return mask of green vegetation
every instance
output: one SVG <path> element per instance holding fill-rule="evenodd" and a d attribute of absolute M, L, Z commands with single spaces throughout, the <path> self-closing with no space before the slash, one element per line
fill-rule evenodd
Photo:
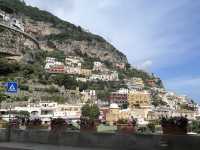
<path fill-rule="evenodd" d="M 124 74 L 128 77 L 138 77 L 143 79 L 143 81 L 145 81 L 149 79 L 152 79 L 152 76 L 147 73 L 147 72 L 133 68 L 128 68 L 128 69 L 124 71 Z"/>
<path fill-rule="evenodd" d="M 109 96 L 110 96 L 110 93 L 112 93 L 107 90 L 98 90 L 100 91 L 96 91 L 97 98 L 103 100 L 103 101 L 107 101 Z"/>
<path fill-rule="evenodd" d="M 1 58 L 0 59 L 0 76 L 4 75 L 2 76 L 8 75 L 14 73 L 20 69 L 20 67 L 19 63 L 9 63 L 7 59 Z"/>
<path fill-rule="evenodd" d="M 75 90 L 78 85 L 78 83 L 75 78 L 76 77 L 68 75 L 62 74 L 57 74 L 49 76 L 48 81 L 50 82 L 48 83 L 53 83 L 59 85 L 59 86 L 63 86 L 67 89 Z"/>
<path fill-rule="evenodd" d="M 20 90 L 27 91 L 29 91 L 29 86 L 27 85 L 20 84 L 19 86 Z"/>
<path fill-rule="evenodd" d="M 47 100 L 57 102 L 60 104 L 62 104 L 66 102 L 63 96 L 55 95 L 51 96 L 45 97 L 42 99 Z"/>
<path fill-rule="evenodd" d="M 156 129 L 156 124 L 152 123 L 149 123 L 147 126 L 152 133 L 154 133 Z"/>
<path fill-rule="evenodd" d="M 5 7 L 7 7 L 13 9 L 16 13 L 23 14 L 27 16 L 36 21 L 42 21 L 51 23 L 57 28 L 63 29 L 66 31 L 62 33 L 57 35 L 51 35 L 46 38 L 51 39 L 62 40 L 67 39 L 84 40 L 88 40 L 91 41 L 95 39 L 96 40 L 104 42 L 106 41 L 101 37 L 88 32 L 83 31 L 83 30 L 79 25 L 78 27 L 68 22 L 62 20 L 50 13 L 46 11 L 38 9 L 37 7 L 27 6 L 26 3 L 19 0 L 0 0 L 0 8 Z"/>
<path fill-rule="evenodd" d="M 156 107 L 159 106 L 163 105 L 167 105 L 167 103 L 163 101 L 161 97 L 156 93 L 155 92 L 152 96 L 152 105 Z"/>
<path fill-rule="evenodd" d="M 195 132 L 199 134 L 200 132 L 200 121 L 198 120 L 194 121 L 193 121 L 189 124 L 188 128 L 189 132 Z"/>
<path fill-rule="evenodd" d="M 4 95 L 5 89 L 2 87 L 0 87 L 0 104 L 3 100 L 4 102 L 8 97 L 5 93 Z"/>
<path fill-rule="evenodd" d="M 93 104 L 93 105 L 86 104 L 82 107 L 81 111 L 82 113 L 82 117 L 87 117 L 92 120 L 94 120 L 98 119 L 99 115 L 100 115 L 100 111 L 97 105 Z"/>
<path fill-rule="evenodd" d="M 84 58 L 82 59 L 84 60 L 82 64 L 83 68 L 88 69 L 93 69 L 93 62 L 96 61 L 100 61 L 100 59 L 98 58 L 93 58 L 89 57 L 85 52 L 85 54 L 81 55 L 83 54 L 79 55 Z"/>
<path fill-rule="evenodd" d="M 127 109 L 129 105 L 129 104 L 130 103 L 126 102 L 122 104 L 121 109 Z"/>
<path fill-rule="evenodd" d="M 126 119 L 122 119 L 124 118 L 117 120 L 117 124 L 128 124 L 128 120 Z"/>
<path fill-rule="evenodd" d="M 49 57 L 53 57 L 57 59 L 59 61 L 64 62 L 65 60 L 65 55 L 63 51 L 57 50 L 53 50 L 55 51 L 47 52 L 46 56 Z"/>
<path fill-rule="evenodd" d="M 28 101 L 29 97 L 27 96 L 17 96 L 19 97 L 14 97 L 14 101 Z"/>
<path fill-rule="evenodd" d="M 196 111 L 195 110 L 197 109 L 195 107 L 189 106 L 186 104 L 182 104 L 181 106 L 180 104 L 180 108 L 184 110 Z"/>

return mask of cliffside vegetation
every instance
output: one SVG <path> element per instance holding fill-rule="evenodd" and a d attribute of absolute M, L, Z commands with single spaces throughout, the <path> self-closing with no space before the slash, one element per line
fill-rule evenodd
<path fill-rule="evenodd" d="M 59 28 L 66 31 L 61 34 L 57 35 L 52 35 L 47 38 L 60 40 L 65 39 L 86 40 L 91 40 L 95 39 L 104 42 L 106 41 L 101 37 L 88 32 L 83 31 L 83 30 L 79 25 L 78 27 L 68 22 L 62 20 L 50 13 L 46 11 L 38 9 L 37 7 L 27 6 L 25 2 L 18 0 L 0 0 L 0 8 L 3 7 L 5 7 L 12 8 L 16 13 L 23 14 L 32 19 L 36 21 L 42 21 L 52 23 L 54 27 Z"/>
<path fill-rule="evenodd" d="M 110 51 L 114 51 L 119 55 L 123 57 L 125 57 L 125 55 L 116 49 L 109 43 L 103 38 L 101 36 L 93 34 L 94 33 L 87 32 L 79 26 L 76 26 L 66 21 L 64 21 L 60 19 L 52 14 L 46 11 L 38 9 L 37 7 L 28 6 L 25 2 L 18 0 L 0 0 L 0 8 L 5 7 L 12 8 L 16 13 L 21 14 L 35 21 L 41 21 L 51 23 L 53 27 L 60 29 L 63 32 L 59 34 L 52 34 L 42 38 L 44 38 L 49 41 L 53 40 L 57 40 L 61 42 L 61 41 L 69 39 L 71 40 L 82 41 L 93 41 L 95 40 L 100 42 L 105 43 L 110 46 Z"/>
<path fill-rule="evenodd" d="M 118 70 L 119 76 L 120 81 L 114 82 L 99 81 L 93 82 L 77 82 L 75 77 L 70 75 L 58 74 L 48 74 L 44 69 L 45 57 L 55 57 L 59 61 L 64 62 L 66 56 L 64 51 L 60 50 L 55 47 L 54 51 L 47 51 L 35 49 L 26 49 L 22 50 L 23 57 L 21 61 L 11 62 L 6 58 L 0 56 L 0 81 L 4 82 L 8 81 L 17 80 L 20 82 L 20 89 L 24 91 L 30 91 L 28 84 L 30 83 L 48 85 L 55 84 L 59 86 L 63 86 L 67 89 L 71 89 L 73 90 L 79 87 L 80 91 L 88 89 L 96 90 L 98 98 L 106 100 L 110 93 L 124 87 L 126 88 L 125 82 L 122 80 L 134 77 L 141 77 L 145 82 L 153 77 L 144 71 L 133 68 L 128 64 L 126 64 L 126 70 Z M 116 52 L 118 57 L 116 57 L 118 62 L 118 58 L 125 58 L 124 62 L 126 62 L 126 58 L 124 54 L 120 52 L 107 42 L 101 37 L 92 33 L 84 31 L 80 26 L 76 26 L 68 22 L 62 20 L 57 17 L 46 11 L 40 10 L 36 7 L 28 6 L 22 1 L 18 0 L 0 0 L 0 8 L 11 8 L 15 12 L 24 16 L 28 17 L 34 21 L 40 21 L 44 22 L 51 23 L 53 27 L 60 29 L 63 32 L 60 34 L 51 34 L 45 37 L 40 38 L 47 40 L 47 44 L 54 46 L 54 40 L 62 42 L 64 40 L 69 39 L 77 41 L 86 41 L 87 44 L 95 45 L 95 41 L 100 42 L 100 45 L 103 45 L 101 50 L 104 52 L 106 51 L 108 45 L 108 53 L 103 54 L 103 57 L 109 53 Z M 82 67 L 86 69 L 93 69 L 93 61 L 101 61 L 99 57 L 97 58 L 91 57 L 87 53 L 83 53 L 79 50 L 74 53 L 83 58 L 84 62 L 82 63 Z M 107 59 L 103 62 L 108 69 L 112 70 L 116 70 L 113 63 Z M 51 88 L 44 92 L 55 93 L 59 91 Z M 54 101 L 56 98 L 60 103 L 65 100 L 61 97 L 54 97 Z M 4 92 L 0 92 L 1 95 L 0 98 L 5 98 L 2 94 Z M 22 97 L 18 99 L 22 100 L 27 98 Z M 110 55 L 112 56 L 107 58 L 114 58 L 112 57 L 117 55 Z M 93 51 L 93 47 L 88 51 Z M 100 51 L 97 47 L 96 49 Z"/>

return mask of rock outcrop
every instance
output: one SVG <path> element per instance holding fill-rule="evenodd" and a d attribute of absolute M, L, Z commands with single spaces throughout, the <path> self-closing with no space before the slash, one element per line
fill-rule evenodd
<path fill-rule="evenodd" d="M 127 63 L 127 59 L 125 55 L 124 54 L 120 52 L 109 43 L 105 41 L 99 41 L 95 39 L 89 40 L 85 39 L 81 40 L 76 40 L 68 38 L 67 39 L 63 39 L 61 40 L 56 38 L 56 36 L 58 36 L 64 32 L 63 29 L 59 28 L 53 27 L 53 24 L 45 22 L 40 21 L 36 21 L 29 19 L 25 19 L 25 32 L 26 32 L 35 37 L 40 43 L 41 48 L 45 50 L 49 50 L 51 51 L 56 49 L 59 50 L 64 51 L 65 56 L 66 55 L 86 55 L 93 58 L 97 58 L 103 61 L 116 62 L 122 62 Z M 51 36 L 55 36 L 55 38 L 48 38 Z"/>

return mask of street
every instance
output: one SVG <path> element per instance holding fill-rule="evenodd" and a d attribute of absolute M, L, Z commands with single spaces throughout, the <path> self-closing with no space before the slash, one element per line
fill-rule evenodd
<path fill-rule="evenodd" d="M 0 150 L 110 150 L 108 149 L 91 148 L 80 148 L 79 146 L 79 148 L 63 146 L 51 145 L 42 144 L 28 143 L 19 143 L 9 142 L 11 143 L 7 142 L 4 142 L 0 143 Z"/>

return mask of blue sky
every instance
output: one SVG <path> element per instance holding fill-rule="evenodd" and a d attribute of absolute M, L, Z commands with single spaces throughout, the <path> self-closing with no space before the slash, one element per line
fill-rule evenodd
<path fill-rule="evenodd" d="M 165 85 L 168 90 L 174 91 L 180 94 L 185 94 L 200 102 L 200 95 L 199 91 L 200 87 L 200 62 L 198 58 L 200 58 L 200 37 L 199 39 L 200 31 L 199 24 L 200 26 L 200 1 L 196 0 L 152 0 L 154 1 L 146 0 L 24 0 L 29 4 L 51 12 L 55 15 L 63 19 L 85 28 L 94 33 L 101 35 L 121 51 L 126 54 L 130 63 L 135 66 L 154 73 L 162 78 Z"/>

